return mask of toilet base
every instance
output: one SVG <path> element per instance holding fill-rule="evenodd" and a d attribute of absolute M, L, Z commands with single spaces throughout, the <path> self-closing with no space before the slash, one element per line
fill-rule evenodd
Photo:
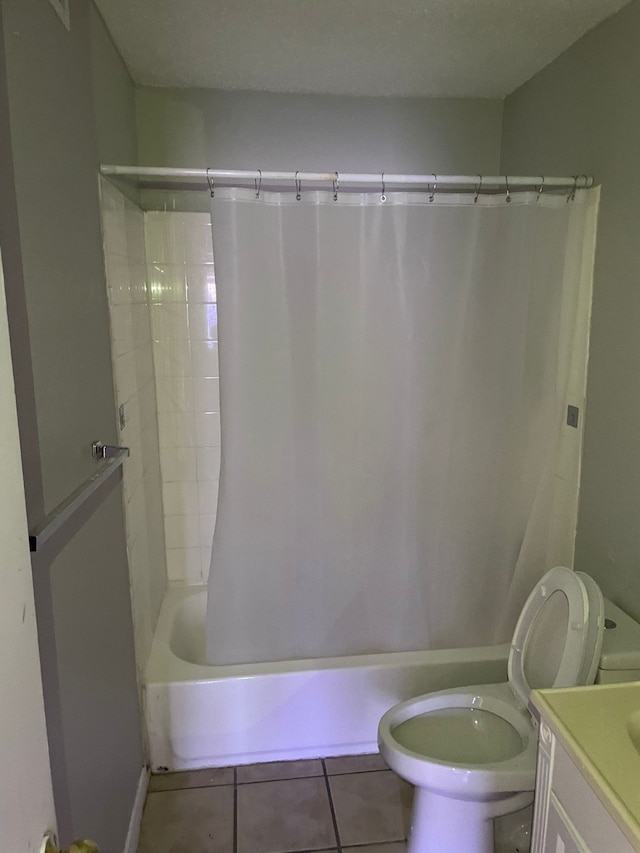
<path fill-rule="evenodd" d="M 488 801 L 474 800 L 462 800 L 440 795 L 416 786 L 414 797 L 407 853 L 490 853 L 494 853 L 494 818 L 519 810 L 530 804 L 533 798 L 533 792 L 520 792 Z"/>

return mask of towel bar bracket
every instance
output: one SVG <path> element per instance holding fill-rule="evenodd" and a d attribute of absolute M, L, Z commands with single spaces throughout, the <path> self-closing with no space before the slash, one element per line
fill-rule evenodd
<path fill-rule="evenodd" d="M 100 441 L 96 441 L 92 443 L 92 458 L 96 461 L 100 461 L 104 459 L 111 459 L 115 457 L 123 451 L 126 451 L 126 456 L 129 457 L 129 448 L 107 445 Z"/>

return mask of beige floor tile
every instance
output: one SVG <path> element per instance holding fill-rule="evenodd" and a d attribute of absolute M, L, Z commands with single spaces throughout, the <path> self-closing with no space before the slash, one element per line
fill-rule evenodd
<path fill-rule="evenodd" d="M 405 840 L 408 831 L 412 792 L 411 786 L 399 779 L 391 770 L 330 776 L 330 785 L 340 841 L 343 846 Z"/>
<path fill-rule="evenodd" d="M 138 853 L 233 853 L 233 828 L 234 796 L 233 785 L 152 793 L 148 796 L 142 821 Z"/>
<path fill-rule="evenodd" d="M 237 769 L 237 783 L 247 783 L 318 776 L 323 776 L 322 761 L 319 759 L 264 763 L 240 766 Z"/>
<path fill-rule="evenodd" d="M 158 774 L 152 775 L 150 780 L 149 791 L 154 792 L 234 784 L 234 771 L 232 767 L 225 768 L 214 768 L 192 771 Z"/>
<path fill-rule="evenodd" d="M 349 853 L 406 853 L 407 848 L 407 844 L 404 840 L 403 841 L 395 842 L 367 845 L 361 845 L 354 847 L 343 847 L 343 849 L 349 850 Z"/>
<path fill-rule="evenodd" d="M 325 759 L 325 763 L 328 775 L 333 775 L 347 773 L 365 772 L 375 770 L 384 770 L 389 769 L 379 753 L 362 755 L 346 756 Z"/>
<path fill-rule="evenodd" d="M 240 785 L 237 789 L 237 853 L 284 853 L 288 851 L 321 850 L 336 846 L 336 841 L 324 776 L 292 780 L 282 780 Z"/>

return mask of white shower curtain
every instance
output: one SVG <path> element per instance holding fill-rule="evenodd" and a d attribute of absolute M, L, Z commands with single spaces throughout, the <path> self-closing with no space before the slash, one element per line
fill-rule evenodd
<path fill-rule="evenodd" d="M 260 193 L 217 189 L 211 212 L 219 303 L 222 449 L 219 501 L 209 582 L 207 654 L 211 664 L 237 663 L 487 644 L 507 640 L 525 596 L 555 557 L 548 552 L 556 446 L 566 415 L 566 389 L 572 362 L 587 357 L 574 348 L 579 304 L 589 299 L 598 193 L 579 190 L 574 200 L 531 193 L 480 197 L 475 204 L 473 195 L 388 194 L 384 203 L 378 194 L 308 193 Z"/>

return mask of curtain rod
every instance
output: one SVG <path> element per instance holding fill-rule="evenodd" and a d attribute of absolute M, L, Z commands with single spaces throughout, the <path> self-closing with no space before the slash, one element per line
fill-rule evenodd
<path fill-rule="evenodd" d="M 171 178 L 176 179 L 200 179 L 204 182 L 215 181 L 276 181 L 313 183 L 324 182 L 332 183 L 338 181 L 343 184 L 369 185 L 377 188 L 383 185 L 424 185 L 432 189 L 435 184 L 440 187 L 497 188 L 537 187 L 563 189 L 578 189 L 591 187 L 594 182 L 592 176 L 582 175 L 569 177 L 523 176 L 443 175 L 430 174 L 426 175 L 408 174 L 280 171 L 199 169 L 100 165 L 100 173 L 106 176 L 133 177 L 151 179 Z"/>

